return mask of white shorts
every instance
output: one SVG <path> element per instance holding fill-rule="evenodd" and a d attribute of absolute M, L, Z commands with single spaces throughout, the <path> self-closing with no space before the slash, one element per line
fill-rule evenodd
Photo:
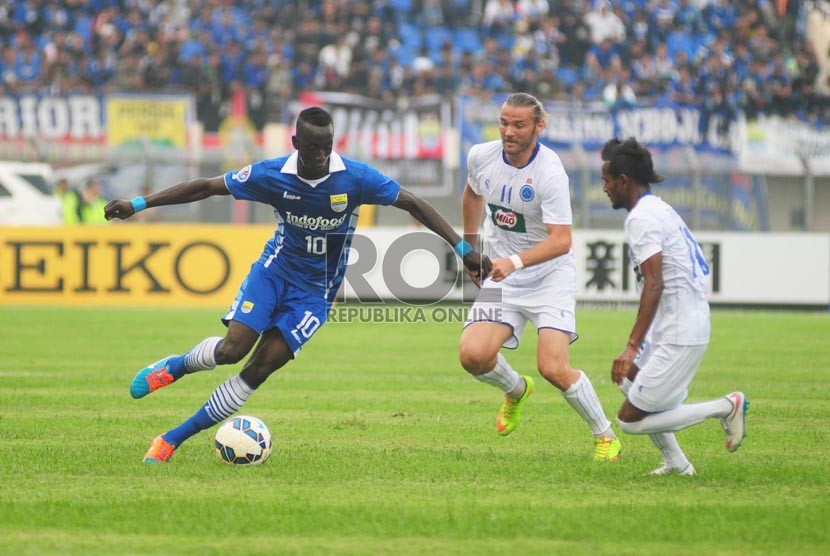
<path fill-rule="evenodd" d="M 688 387 L 694 377 L 709 344 L 688 346 L 663 344 L 658 346 L 647 342 L 633 362 L 639 367 L 639 371 L 628 393 L 628 401 L 640 410 L 653 413 L 669 410 L 681 405 L 688 395 Z"/>
<path fill-rule="evenodd" d="M 571 343 L 577 339 L 575 320 L 576 295 L 575 274 L 573 266 L 564 266 L 554 270 L 537 283 L 521 287 L 506 285 L 502 282 L 494 282 L 490 279 L 485 280 L 477 298 L 467 315 L 465 327 L 474 322 L 493 322 L 505 324 L 511 327 L 512 335 L 502 346 L 509 349 L 517 348 L 526 323 L 530 321 L 537 329 L 550 328 L 569 334 Z"/>

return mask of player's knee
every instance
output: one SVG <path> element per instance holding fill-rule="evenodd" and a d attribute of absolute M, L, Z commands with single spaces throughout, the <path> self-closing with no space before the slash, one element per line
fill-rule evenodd
<path fill-rule="evenodd" d="M 539 366 L 538 370 L 541 376 L 549 382 L 561 390 L 567 389 L 571 384 L 574 372 L 566 362 L 552 361 Z"/>
<path fill-rule="evenodd" d="M 276 356 L 267 358 L 259 356 L 254 358 L 247 363 L 240 374 L 245 382 L 255 389 L 263 383 L 275 372 L 293 358 L 290 354 L 280 354 Z"/>
<path fill-rule="evenodd" d="M 248 366 L 246 366 L 239 375 L 252 389 L 257 389 L 260 385 L 264 383 L 273 371 L 268 371 L 264 369 Z"/>
<path fill-rule="evenodd" d="M 633 423 L 621 420 L 618 415 L 616 420 L 620 429 L 626 433 L 631 434 L 637 434 L 636 432 L 637 426 L 636 428 L 637 423 Z"/>
<path fill-rule="evenodd" d="M 216 350 L 215 355 L 217 363 L 222 365 L 229 364 L 235 364 L 242 360 L 247 354 L 249 350 L 248 346 L 243 346 L 226 338 L 219 345 Z"/>
<path fill-rule="evenodd" d="M 493 356 L 479 347 L 462 344 L 459 350 L 459 360 L 463 368 L 468 372 L 472 374 L 478 374 L 485 373 L 493 369 Z"/>
<path fill-rule="evenodd" d="M 624 421 L 618 414 L 617 418 L 617 422 L 621 430 L 626 433 L 635 435 L 640 434 L 644 434 L 643 430 L 643 425 L 641 421 Z"/>

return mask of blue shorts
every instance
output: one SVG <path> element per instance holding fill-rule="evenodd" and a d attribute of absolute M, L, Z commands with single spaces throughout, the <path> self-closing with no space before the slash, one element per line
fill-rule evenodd
<path fill-rule="evenodd" d="M 328 313 L 328 306 L 324 296 L 316 296 L 306 290 L 296 287 L 257 262 L 253 264 L 229 310 L 222 320 L 227 325 L 230 320 L 244 324 L 260 334 L 272 328 L 278 329 L 295 355 L 327 319 Z"/>

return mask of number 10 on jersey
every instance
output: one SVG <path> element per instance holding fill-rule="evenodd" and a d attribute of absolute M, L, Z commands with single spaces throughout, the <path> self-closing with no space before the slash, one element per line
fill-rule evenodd
<path fill-rule="evenodd" d="M 304 317 L 301 321 L 291 333 L 298 342 L 303 343 L 303 341 L 309 339 L 320 326 L 321 325 L 320 320 L 309 311 L 305 311 Z"/>
<path fill-rule="evenodd" d="M 318 255 L 322 255 L 326 254 L 326 237 L 313 236 L 309 235 L 305 236 L 307 251 L 308 253 Z"/>

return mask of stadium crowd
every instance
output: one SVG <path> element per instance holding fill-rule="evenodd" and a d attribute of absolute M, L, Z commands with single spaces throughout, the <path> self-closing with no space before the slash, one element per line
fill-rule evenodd
<path fill-rule="evenodd" d="M 198 116 L 208 130 L 217 128 L 232 99 L 244 98 L 251 118 L 258 127 L 277 111 L 280 101 L 310 90 L 334 90 L 391 100 L 414 95 L 527 91 L 543 99 L 606 103 L 613 106 L 670 102 L 696 105 L 732 118 L 741 109 L 751 118 L 763 112 L 814 120 L 829 120 L 830 99 L 818 93 L 819 56 L 797 23 L 802 1 L 745 0 L 737 3 L 725 0 L 362 0 L 283 1 L 259 0 L 0 0 L 1 75 L 4 94 L 31 92 L 54 94 L 124 91 L 191 91 L 196 94 Z"/>

